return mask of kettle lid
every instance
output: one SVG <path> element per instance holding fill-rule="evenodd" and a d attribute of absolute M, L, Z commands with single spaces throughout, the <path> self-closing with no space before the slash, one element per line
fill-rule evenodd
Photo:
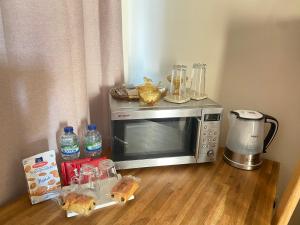
<path fill-rule="evenodd" d="M 236 118 L 239 118 L 253 120 L 259 120 L 264 118 L 264 115 L 261 113 L 256 111 L 248 110 L 234 110 L 230 112 L 234 114 L 238 117 Z"/>

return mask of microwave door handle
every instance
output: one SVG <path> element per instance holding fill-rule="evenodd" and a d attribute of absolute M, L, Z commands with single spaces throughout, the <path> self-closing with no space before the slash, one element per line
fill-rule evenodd
<path fill-rule="evenodd" d="M 196 161 L 198 160 L 200 152 L 200 148 L 201 134 L 201 125 L 202 123 L 201 119 L 197 118 L 197 137 L 196 144 L 195 155 Z"/>
<path fill-rule="evenodd" d="M 129 143 L 121 139 L 116 136 L 114 136 L 114 140 L 115 140 L 125 145 L 129 145 L 127 144 Z"/>

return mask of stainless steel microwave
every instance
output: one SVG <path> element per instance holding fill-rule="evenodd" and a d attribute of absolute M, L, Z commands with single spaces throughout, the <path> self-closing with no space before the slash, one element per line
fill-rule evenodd
<path fill-rule="evenodd" d="M 112 158 L 116 165 L 116 169 L 122 169 L 170 165 L 210 162 L 215 161 L 218 150 L 220 131 L 220 126 L 223 109 L 220 105 L 209 99 L 197 101 L 192 101 L 182 104 L 169 103 L 162 100 L 155 106 L 140 106 L 139 102 L 130 102 L 113 99 L 110 95 L 110 109 L 112 140 Z"/>

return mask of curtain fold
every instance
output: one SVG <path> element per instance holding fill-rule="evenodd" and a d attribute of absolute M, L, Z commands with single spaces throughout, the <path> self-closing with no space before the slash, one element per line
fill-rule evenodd
<path fill-rule="evenodd" d="M 107 95 L 108 87 L 122 81 L 122 70 L 121 19 L 120 0 L 83 0 L 79 1 L 65 0 L 25 0 L 1 0 L 0 5 L 0 117 L 1 121 L 0 132 L 0 149 L 1 153 L 0 164 L 0 186 L 0 205 L 26 191 L 26 184 L 21 159 L 49 149 L 57 149 L 57 139 L 60 135 L 62 128 L 66 125 L 74 126 L 80 135 L 88 122 L 96 123 L 104 137 L 107 146 L 109 142 L 109 131 Z"/>

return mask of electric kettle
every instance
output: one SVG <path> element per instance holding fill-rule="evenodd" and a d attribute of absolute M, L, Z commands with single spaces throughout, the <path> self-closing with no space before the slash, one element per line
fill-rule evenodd
<path fill-rule="evenodd" d="M 224 160 L 229 164 L 240 169 L 251 170 L 258 168 L 262 164 L 262 160 L 261 155 L 266 152 L 266 150 L 269 146 L 273 140 L 277 132 L 278 128 L 278 121 L 273 117 L 256 111 L 248 110 L 234 110 L 229 113 L 229 130 L 227 135 L 225 151 L 224 152 Z M 266 136 L 264 136 L 265 124 L 270 123 L 270 127 Z"/>

